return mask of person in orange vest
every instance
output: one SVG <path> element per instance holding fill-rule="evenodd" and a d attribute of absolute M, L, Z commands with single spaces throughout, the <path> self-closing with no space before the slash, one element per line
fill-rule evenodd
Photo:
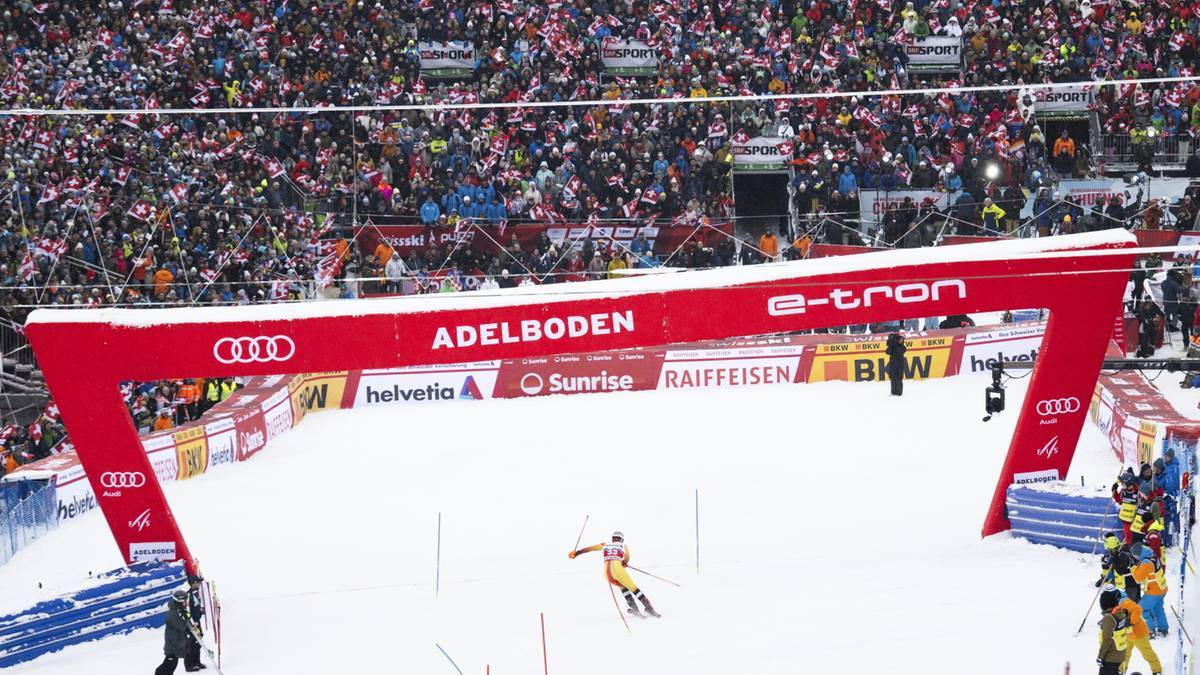
<path fill-rule="evenodd" d="M 157 432 L 172 429 L 175 425 L 171 415 L 171 408 L 165 406 L 159 409 L 159 413 L 153 424 L 153 430 Z"/>
<path fill-rule="evenodd" d="M 1122 610 L 1127 614 L 1129 623 L 1128 646 L 1120 669 L 1120 673 L 1126 673 L 1135 647 L 1146 661 L 1155 675 L 1160 675 L 1162 671 L 1161 663 L 1150 643 L 1150 631 L 1143 617 L 1143 610 L 1136 602 L 1125 596 L 1119 599 L 1115 608 L 1111 611 L 1115 613 Z"/>
<path fill-rule="evenodd" d="M 1168 622 L 1164 609 L 1164 599 L 1168 588 L 1162 563 L 1151 546 L 1141 545 L 1137 551 L 1140 561 L 1132 571 L 1133 578 L 1141 585 L 1142 593 L 1140 604 L 1147 625 L 1152 635 L 1167 636 L 1169 631 Z"/>
<path fill-rule="evenodd" d="M 759 243 L 759 249 L 768 261 L 773 261 L 777 259 L 778 251 L 778 242 L 775 233 L 774 228 L 769 228 L 760 236 Z"/>
<path fill-rule="evenodd" d="M 634 599 L 640 599 L 644 606 L 646 613 L 654 617 L 660 616 L 654 609 L 649 600 L 633 581 L 626 570 L 626 566 L 630 559 L 630 552 L 624 543 L 623 532 L 617 531 L 612 534 L 612 542 L 598 544 L 576 551 L 569 552 L 568 557 L 573 559 L 579 554 L 596 551 L 603 551 L 606 578 L 610 584 L 620 589 L 629 606 L 628 612 L 635 615 L 642 616 Z"/>

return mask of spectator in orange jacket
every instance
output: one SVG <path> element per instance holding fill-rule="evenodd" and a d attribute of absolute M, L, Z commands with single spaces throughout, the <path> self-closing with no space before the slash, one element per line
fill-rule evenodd
<path fill-rule="evenodd" d="M 767 259 L 772 261 L 777 259 L 778 251 L 778 241 L 773 228 L 768 228 L 759 239 L 759 248 L 762 253 Z"/>
<path fill-rule="evenodd" d="M 170 407 L 165 406 L 159 409 L 159 413 L 153 424 L 153 431 L 157 432 L 167 430 L 174 428 L 175 424 L 171 416 L 171 411 Z"/>
<path fill-rule="evenodd" d="M 1055 142 L 1052 155 L 1054 163 L 1056 167 L 1062 175 L 1066 176 L 1070 174 L 1071 168 L 1075 158 L 1076 150 L 1075 142 L 1069 136 L 1068 130 L 1063 129 L 1059 138 Z"/>

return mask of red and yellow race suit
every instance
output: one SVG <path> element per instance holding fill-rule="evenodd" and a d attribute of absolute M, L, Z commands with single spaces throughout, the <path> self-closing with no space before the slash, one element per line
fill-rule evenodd
<path fill-rule="evenodd" d="M 630 559 L 630 553 L 628 547 L 622 542 L 610 542 L 595 545 L 579 550 L 579 554 L 596 551 L 603 551 L 606 577 L 609 583 L 627 590 L 637 594 L 638 588 L 629 575 L 625 568 Z"/>

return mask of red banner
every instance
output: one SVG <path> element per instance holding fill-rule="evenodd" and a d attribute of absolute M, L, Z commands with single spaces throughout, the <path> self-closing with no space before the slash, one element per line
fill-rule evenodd
<path fill-rule="evenodd" d="M 647 390 L 656 388 L 663 361 L 663 350 L 632 350 L 576 355 L 564 355 L 507 360 L 501 365 L 492 395 L 497 398 L 512 398 L 564 394 Z"/>
<path fill-rule="evenodd" d="M 355 235 L 363 254 L 372 254 L 381 241 L 388 243 L 404 257 L 412 250 L 421 254 L 432 244 L 440 248 L 461 241 L 471 246 L 474 250 L 489 255 L 497 254 L 501 246 L 510 246 L 514 237 L 523 249 L 531 248 L 544 231 L 555 245 L 560 247 L 566 242 L 580 248 L 589 237 L 597 248 L 617 242 L 617 248 L 629 247 L 639 234 L 644 234 L 656 255 L 668 255 L 690 239 L 702 245 L 715 247 L 720 238 L 733 235 L 733 223 L 722 223 L 704 227 L 672 226 L 618 226 L 575 224 L 525 224 L 500 230 L 490 225 L 466 226 L 456 233 L 452 228 L 431 228 L 419 225 L 367 225 L 356 228 Z"/>
<path fill-rule="evenodd" d="M 808 258 L 819 258 L 850 255 L 886 250 L 872 247 L 847 245 L 825 244 L 814 243 L 810 246 Z"/>

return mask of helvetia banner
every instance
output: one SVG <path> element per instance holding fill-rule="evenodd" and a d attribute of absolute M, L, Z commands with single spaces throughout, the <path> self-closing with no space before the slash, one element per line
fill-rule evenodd
<path fill-rule="evenodd" d="M 601 44 L 601 60 L 608 73 L 626 75 L 649 75 L 657 72 L 659 61 L 657 51 L 641 40 L 622 40 L 614 38 L 606 38 Z"/>
<path fill-rule="evenodd" d="M 422 75 L 428 77 L 443 77 L 447 78 L 464 77 L 470 74 L 476 61 L 476 54 L 474 46 L 466 42 L 431 42 L 421 41 L 418 45 Z"/>

